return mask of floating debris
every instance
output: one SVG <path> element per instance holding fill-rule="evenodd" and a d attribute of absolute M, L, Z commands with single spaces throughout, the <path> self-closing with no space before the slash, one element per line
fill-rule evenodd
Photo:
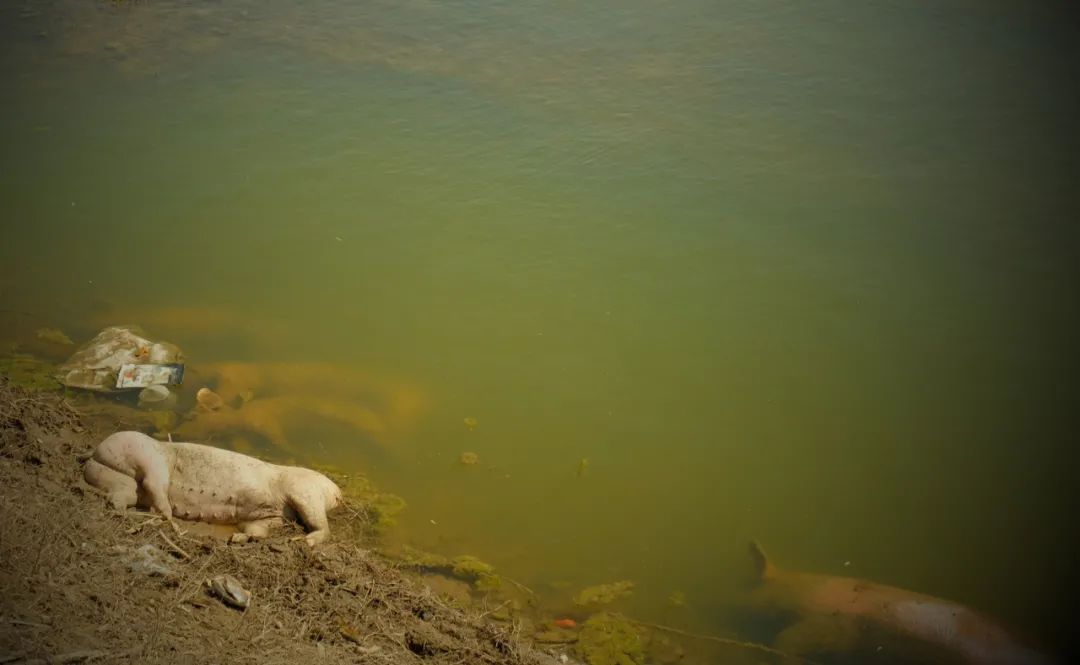
<path fill-rule="evenodd" d="M 577 468 L 577 477 L 581 478 L 585 476 L 588 470 L 590 463 L 589 458 L 582 458 L 579 462 Z"/>
<path fill-rule="evenodd" d="M 464 423 L 469 430 L 474 430 L 478 426 L 478 422 L 477 418 L 473 417 L 464 417 Z"/>
<path fill-rule="evenodd" d="M 459 460 L 460 464 L 469 466 L 476 465 L 479 461 L 479 457 L 477 453 L 473 452 L 464 452 L 460 454 Z"/>
<path fill-rule="evenodd" d="M 672 607 L 685 607 L 687 603 L 686 600 L 686 596 L 684 592 L 676 590 L 670 594 L 667 600 L 668 605 Z"/>

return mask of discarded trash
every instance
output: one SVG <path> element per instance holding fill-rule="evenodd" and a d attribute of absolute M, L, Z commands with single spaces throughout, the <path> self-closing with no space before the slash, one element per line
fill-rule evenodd
<path fill-rule="evenodd" d="M 459 458 L 459 462 L 463 465 L 474 465 L 478 463 L 479 459 L 478 454 L 474 452 L 462 452 Z"/>
<path fill-rule="evenodd" d="M 151 544 L 145 544 L 131 552 L 128 562 L 128 569 L 133 572 L 153 576 L 167 577 L 172 575 L 174 571 L 169 563 L 169 557 L 159 548 Z"/>
<path fill-rule="evenodd" d="M 223 399 L 216 393 L 208 388 L 204 387 L 198 390 L 196 394 L 196 400 L 199 406 L 211 411 L 215 411 L 221 409 L 224 405 Z"/>
<path fill-rule="evenodd" d="M 239 581 L 231 575 L 220 575 L 205 581 L 210 592 L 221 600 L 227 605 L 240 609 L 245 609 L 250 606 L 251 592 L 243 588 Z"/>
<path fill-rule="evenodd" d="M 560 628 L 569 629 L 573 629 L 577 627 L 577 623 L 574 619 L 570 618 L 561 618 L 553 621 L 554 625 Z"/>
<path fill-rule="evenodd" d="M 589 466 L 590 462 L 589 458 L 583 458 L 578 462 L 577 473 L 577 477 L 580 478 L 584 477 L 588 471 Z"/>
<path fill-rule="evenodd" d="M 144 388 L 150 386 L 179 385 L 182 381 L 184 370 L 183 364 L 124 364 L 120 368 L 116 385 L 117 389 L 134 388 Z"/>
<path fill-rule="evenodd" d="M 66 386 L 96 391 L 112 392 L 117 389 L 121 368 L 126 365 L 135 364 L 162 365 L 183 363 L 183 353 L 174 345 L 163 342 L 154 342 L 144 337 L 139 328 L 128 326 L 117 326 L 104 329 L 77 350 L 57 371 L 57 379 Z M 135 387 L 145 387 L 151 384 L 147 383 Z"/>
<path fill-rule="evenodd" d="M 164 385 L 152 385 L 140 391 L 138 398 L 138 403 L 141 408 L 150 410 L 171 408 L 176 403 L 176 396 Z"/>

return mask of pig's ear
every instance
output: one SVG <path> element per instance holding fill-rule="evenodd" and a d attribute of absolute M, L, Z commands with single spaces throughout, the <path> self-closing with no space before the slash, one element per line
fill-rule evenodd
<path fill-rule="evenodd" d="M 754 563 L 758 579 L 765 580 L 774 577 L 776 572 L 775 566 L 769 561 L 766 554 L 757 541 L 752 541 L 749 545 L 749 549 L 751 557 Z"/>

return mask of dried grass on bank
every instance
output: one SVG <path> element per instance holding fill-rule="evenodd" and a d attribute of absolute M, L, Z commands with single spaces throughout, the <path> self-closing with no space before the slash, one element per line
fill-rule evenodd
<path fill-rule="evenodd" d="M 403 663 L 541 665 L 554 660 L 516 639 L 512 626 L 488 623 L 481 615 L 454 608 L 371 553 L 336 539 L 314 552 L 289 538 L 300 531 L 287 529 L 260 543 L 230 545 L 211 539 L 176 535 L 160 519 L 145 513 L 113 511 L 81 478 L 81 464 L 106 432 L 86 430 L 77 413 L 58 396 L 27 393 L 0 382 L 0 662 L 279 663 Z M 254 595 L 251 607 L 243 612 L 228 608 L 207 593 L 204 580 L 225 573 L 235 576 Z M 133 552 L 147 543 L 167 554 L 172 575 L 151 576 L 128 569 Z"/>

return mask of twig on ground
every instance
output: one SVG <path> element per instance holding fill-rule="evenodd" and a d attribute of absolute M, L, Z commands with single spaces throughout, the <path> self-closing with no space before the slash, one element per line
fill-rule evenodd
<path fill-rule="evenodd" d="M 7 622 L 14 625 L 18 625 L 37 628 L 48 629 L 53 627 L 48 625 L 39 623 L 20 620 L 11 619 Z M 1 663 L 6 661 L 0 660 L 0 664 Z"/>
<path fill-rule="evenodd" d="M 172 549 L 176 553 L 184 559 L 188 561 L 192 560 L 192 556 L 185 551 L 165 535 L 163 531 L 159 529 L 158 533 L 161 537 Z"/>

